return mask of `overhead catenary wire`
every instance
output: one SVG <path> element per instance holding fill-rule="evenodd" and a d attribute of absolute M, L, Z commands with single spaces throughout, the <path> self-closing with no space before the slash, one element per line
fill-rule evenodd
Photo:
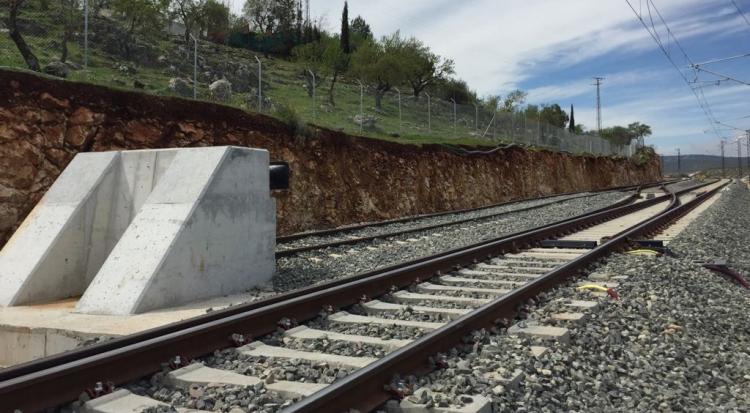
<path fill-rule="evenodd" d="M 730 0 L 737 10 L 740 15 L 744 20 L 747 24 L 749 27 L 750 25 L 750 21 L 748 18 L 736 2 L 735 0 Z"/>
<path fill-rule="evenodd" d="M 689 57 L 653 2 L 650 0 L 646 0 L 649 14 L 649 19 L 651 22 L 651 29 L 644 19 L 643 15 L 636 10 L 630 0 L 625 0 L 633 12 L 668 60 L 677 71 L 695 96 L 700 107 L 708 119 L 717 138 L 721 137 L 715 126 L 715 118 L 712 113 L 710 106 L 702 91 L 702 87 L 692 87 L 690 79 L 682 71 L 679 66 L 674 60 L 671 53 L 671 43 L 673 42 L 680 51 L 687 62 L 693 67 L 694 63 Z M 666 48 L 655 27 L 652 16 L 651 9 L 652 7 L 667 31 L 667 38 L 671 40 L 670 44 Z M 697 79 L 697 70 L 693 69 L 696 73 Z"/>
<path fill-rule="evenodd" d="M 724 74 L 718 73 L 714 71 L 702 68 L 700 65 L 693 65 L 692 67 L 696 70 L 711 74 L 712 75 L 722 78 L 724 78 L 720 80 L 736 82 L 743 85 L 747 85 L 750 86 L 750 83 L 746 82 L 747 81 L 740 80 Z"/>

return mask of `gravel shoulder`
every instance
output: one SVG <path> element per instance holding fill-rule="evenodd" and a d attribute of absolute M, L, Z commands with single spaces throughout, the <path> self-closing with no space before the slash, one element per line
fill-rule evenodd
<path fill-rule="evenodd" d="M 299 254 L 292 257 L 285 257 L 277 260 L 277 272 L 273 280 L 273 289 L 277 292 L 284 292 L 329 280 L 347 277 L 361 272 L 421 257 L 547 224 L 610 205 L 627 195 L 621 192 L 601 193 L 591 197 L 575 199 L 535 210 L 510 214 L 495 220 L 477 223 L 466 223 L 379 240 L 372 242 L 313 251 Z"/>
<path fill-rule="evenodd" d="M 678 256 L 653 258 L 618 254 L 598 270 L 629 276 L 618 290 L 622 298 L 621 302 L 606 301 L 587 322 L 572 329 L 569 348 L 557 348 L 551 357 L 542 360 L 539 366 L 527 367 L 526 375 L 535 377 L 537 385 L 525 385 L 521 391 L 495 399 L 498 410 L 539 411 L 571 410 L 576 411 L 750 411 L 750 319 L 747 315 L 750 308 L 750 294 L 692 261 L 719 258 L 727 258 L 731 266 L 747 274 L 750 255 L 750 192 L 735 185 L 669 245 Z M 551 377 L 540 374 L 541 370 L 556 371 Z"/>
<path fill-rule="evenodd" d="M 626 277 L 617 289 L 622 300 L 603 299 L 598 308 L 588 311 L 586 321 L 568 325 L 571 343 L 550 345 L 550 352 L 541 358 L 528 357 L 528 348 L 533 342 L 507 335 L 503 328 L 475 333 L 472 346 L 461 346 L 446 356 L 448 367 L 421 378 L 409 378 L 416 386 L 428 389 L 435 404 L 442 398 L 455 399 L 462 394 L 482 395 L 491 399 L 495 411 L 544 412 L 569 411 L 596 412 L 671 411 L 710 412 L 750 412 L 750 293 L 696 264 L 695 260 L 726 258 L 732 267 L 747 275 L 750 252 L 750 192 L 745 188 L 734 186 L 671 243 L 676 256 L 651 257 L 623 254 L 614 255 L 591 271 Z M 557 311 L 555 298 L 586 299 L 585 294 L 572 288 L 572 282 L 542 296 L 524 311 L 529 320 L 543 320 L 549 313 Z M 523 371 L 523 379 L 517 389 L 499 389 L 500 380 L 487 380 L 485 373 L 499 367 L 506 372 Z"/>
<path fill-rule="evenodd" d="M 338 241 L 343 239 L 375 236 L 395 232 L 416 229 L 427 226 L 449 224 L 455 221 L 469 219 L 488 219 L 493 215 L 511 212 L 520 209 L 533 207 L 567 199 L 596 197 L 598 193 L 581 193 L 572 195 L 564 195 L 548 198 L 514 202 L 506 205 L 502 205 L 478 210 L 423 218 L 416 217 L 412 220 L 376 226 L 375 225 L 339 233 L 321 236 L 311 235 L 298 240 L 284 243 L 278 246 L 280 250 Z"/>

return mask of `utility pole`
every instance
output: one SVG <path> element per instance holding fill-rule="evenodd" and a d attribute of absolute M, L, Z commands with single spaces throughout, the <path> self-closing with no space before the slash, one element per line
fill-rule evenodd
<path fill-rule="evenodd" d="M 453 104 L 453 127 L 454 137 L 456 137 L 457 131 L 457 113 L 456 104 L 457 106 L 455 99 L 451 98 L 450 100 Z"/>
<path fill-rule="evenodd" d="M 739 176 L 738 174 L 738 179 L 741 180 L 743 174 L 742 170 L 741 153 L 741 143 L 742 143 L 740 138 L 737 139 L 738 159 L 738 170 Z"/>
<path fill-rule="evenodd" d="M 721 156 L 722 174 L 722 178 L 726 178 L 725 165 L 725 142 L 722 138 L 721 143 Z"/>
<path fill-rule="evenodd" d="M 747 144 L 747 156 L 748 154 L 747 160 L 747 165 L 749 173 L 750 171 L 750 130 L 747 130 L 746 132 Z"/>
<path fill-rule="evenodd" d="M 660 155 L 661 165 L 661 173 L 663 177 L 665 172 L 665 171 L 664 154 Z"/>
<path fill-rule="evenodd" d="M 84 0 L 84 71 L 88 77 L 88 19 L 89 11 L 88 0 Z"/>
<path fill-rule="evenodd" d="M 604 79 L 603 77 L 594 77 L 596 89 L 596 103 L 597 111 L 596 109 L 597 123 L 597 129 L 598 133 L 601 133 L 602 127 L 601 104 L 600 88 L 602 83 Z"/>
<path fill-rule="evenodd" d="M 262 114 L 262 63 L 260 59 L 256 56 L 254 56 L 258 64 L 258 112 Z"/>
<path fill-rule="evenodd" d="M 681 175 L 681 153 L 679 147 L 677 150 L 677 161 L 678 171 L 678 175 Z"/>

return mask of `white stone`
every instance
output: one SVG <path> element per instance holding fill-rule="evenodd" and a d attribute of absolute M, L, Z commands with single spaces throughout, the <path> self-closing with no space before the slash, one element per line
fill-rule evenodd
<path fill-rule="evenodd" d="M 228 370 L 223 370 L 207 367 L 201 364 L 197 363 L 168 373 L 167 380 L 172 386 L 186 388 L 194 384 L 205 386 L 234 385 L 239 386 L 253 386 L 263 381 L 258 377 L 242 375 Z M 326 387 L 326 384 L 283 381 L 276 381 L 265 385 L 268 390 L 275 392 L 285 399 L 294 399 L 308 396 Z"/>
<path fill-rule="evenodd" d="M 334 367 L 343 367 L 362 368 L 378 359 L 368 357 L 356 357 L 333 354 L 315 352 L 311 352 L 267 345 L 261 342 L 254 342 L 236 349 L 238 352 L 249 356 L 284 359 L 297 359 L 310 361 L 316 363 L 322 362 Z"/>
<path fill-rule="evenodd" d="M 212 99 L 222 102 L 227 102 L 231 99 L 232 93 L 232 85 L 227 79 L 221 79 L 214 82 L 209 85 L 209 91 Z"/>

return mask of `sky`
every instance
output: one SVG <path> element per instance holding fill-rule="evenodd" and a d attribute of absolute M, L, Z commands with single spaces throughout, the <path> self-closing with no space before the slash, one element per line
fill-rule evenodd
<path fill-rule="evenodd" d="M 705 70 L 696 73 L 688 65 L 750 53 L 750 22 L 744 19 L 731 0 L 652 0 L 674 36 L 669 35 L 653 9 L 654 32 L 678 67 L 673 66 L 625 0 L 349 0 L 350 19 L 361 14 L 379 37 L 400 30 L 403 35 L 418 37 L 439 54 L 455 60 L 457 76 L 465 80 L 481 96 L 506 93 L 517 88 L 527 91 L 529 104 L 557 103 L 567 110 L 574 104 L 576 121 L 591 129 L 596 128 L 594 76 L 604 77 L 601 93 L 603 126 L 626 125 L 637 120 L 652 126 L 653 134 L 646 142 L 656 147 L 659 153 L 671 155 L 679 148 L 682 153 L 719 154 L 721 137 L 731 142 L 744 133 L 713 122 L 717 121 L 739 129 L 750 129 L 750 86 L 740 82 L 750 82 L 750 56 L 700 66 Z M 321 20 L 328 30 L 337 32 L 344 0 L 310 0 L 311 16 Z M 650 28 L 647 0 L 630 0 L 637 13 L 642 14 Z M 734 0 L 738 6 L 750 20 L 750 0 Z M 234 0 L 233 8 L 238 11 L 242 0 Z M 674 40 L 678 41 L 687 56 L 681 53 Z M 702 98 L 703 106 L 699 105 L 696 95 Z M 719 78 L 705 69 L 724 76 Z M 718 82 L 727 77 L 737 79 Z"/>

